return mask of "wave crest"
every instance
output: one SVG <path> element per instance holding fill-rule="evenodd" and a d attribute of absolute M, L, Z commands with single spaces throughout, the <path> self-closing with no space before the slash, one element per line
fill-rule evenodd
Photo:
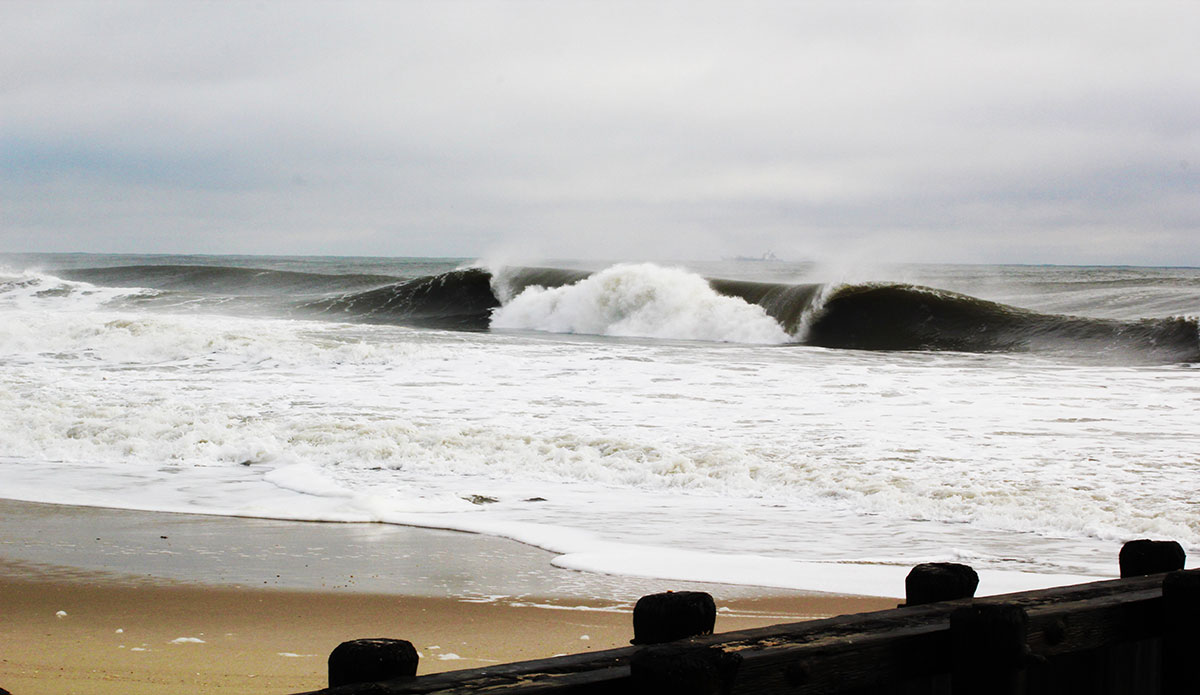
<path fill-rule="evenodd" d="M 837 349 L 990 352 L 1040 352 L 1118 363 L 1188 363 L 1200 361 L 1200 323 L 1195 316 L 1125 319 L 1045 313 L 940 289 L 899 283 L 797 284 L 706 278 L 685 270 L 646 264 L 622 264 L 598 272 L 544 267 L 461 268 L 412 278 L 353 274 L 343 276 L 236 268 L 186 266 L 140 266 L 67 270 L 57 277 L 34 272 L 0 272 L 0 307 L 21 310 L 89 311 L 100 308 L 118 310 L 136 305 L 261 315 L 318 317 L 334 320 L 477 331 L 493 328 L 630 337 L 763 344 L 789 343 Z"/>
<path fill-rule="evenodd" d="M 569 285 L 551 288 L 533 284 L 493 312 L 491 326 L 495 328 L 518 329 L 563 333 L 760 344 L 779 344 L 789 342 L 791 337 L 762 307 L 739 298 L 718 294 L 704 278 L 683 270 L 648 264 L 623 264 L 611 267 Z"/>

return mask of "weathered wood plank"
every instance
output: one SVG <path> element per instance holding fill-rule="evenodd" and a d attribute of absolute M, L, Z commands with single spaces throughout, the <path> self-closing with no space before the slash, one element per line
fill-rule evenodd
<path fill-rule="evenodd" d="M 1163 618 L 1161 592 L 1140 591 L 1125 595 L 1111 595 L 1080 601 L 1071 601 L 1060 604 L 1044 604 L 1028 610 L 1029 619 L 1028 644 L 1035 654 L 1049 656 L 1064 653 L 1085 651 L 1117 643 L 1135 641 L 1162 634 Z"/>
<path fill-rule="evenodd" d="M 733 689 L 733 693 L 780 693 L 811 694 L 844 692 L 851 689 L 932 677 L 944 669 L 946 656 L 950 649 L 948 623 L 904 627 L 892 630 L 860 633 L 795 645 L 782 644 L 753 648 L 742 652 L 743 662 Z"/>

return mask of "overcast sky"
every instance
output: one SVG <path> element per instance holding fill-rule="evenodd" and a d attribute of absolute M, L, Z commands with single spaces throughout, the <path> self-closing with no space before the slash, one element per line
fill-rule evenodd
<path fill-rule="evenodd" d="M 1200 2 L 701 2 L 527 1 L 347 2 L 0 2 L 0 251 L 166 252 L 543 257 L 701 260 L 773 250 L 783 258 L 984 262 L 1200 264 Z"/>

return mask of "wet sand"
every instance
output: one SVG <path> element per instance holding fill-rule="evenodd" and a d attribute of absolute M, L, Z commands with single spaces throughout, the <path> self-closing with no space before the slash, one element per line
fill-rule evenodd
<path fill-rule="evenodd" d="M 83 693 L 292 693 L 324 687 L 328 652 L 345 639 L 389 637 L 411 640 L 421 654 L 421 674 L 622 646 L 632 637 L 631 611 L 637 596 L 668 589 L 703 589 L 715 595 L 719 608 L 717 632 L 895 606 L 896 599 L 815 595 L 750 588 L 594 575 L 553 568 L 546 552 L 501 539 L 459 533 L 369 525 L 316 524 L 149 513 L 0 501 L 0 687 L 16 695 Z"/>

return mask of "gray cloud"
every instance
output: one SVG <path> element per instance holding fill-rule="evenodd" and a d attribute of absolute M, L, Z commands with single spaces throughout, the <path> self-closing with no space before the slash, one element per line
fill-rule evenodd
<path fill-rule="evenodd" d="M 712 257 L 773 249 L 789 258 L 884 255 L 900 260 L 1200 264 L 1200 47 L 1200 7 L 1194 3 L 748 3 L 478 2 L 302 3 L 8 2 L 0 8 L 0 250 L 176 251 L 478 256 L 494 252 L 625 258 Z"/>

